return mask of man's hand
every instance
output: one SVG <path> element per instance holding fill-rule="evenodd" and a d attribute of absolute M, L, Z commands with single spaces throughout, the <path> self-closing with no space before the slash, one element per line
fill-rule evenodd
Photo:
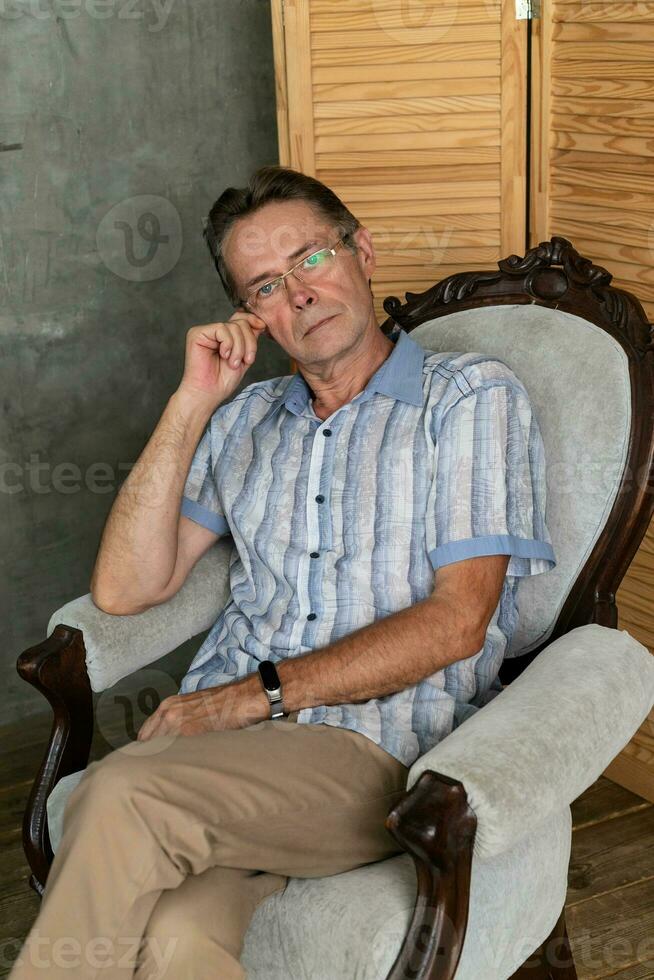
<path fill-rule="evenodd" d="M 194 326 L 187 330 L 184 373 L 178 391 L 187 392 L 200 403 L 210 405 L 213 410 L 231 396 L 255 360 L 260 336 L 269 334 L 268 326 L 262 318 L 242 308 L 238 308 L 227 321 Z"/>
<path fill-rule="evenodd" d="M 174 695 L 164 699 L 156 710 L 142 725 L 137 735 L 137 740 L 141 741 L 161 735 L 190 735 L 243 728 L 270 717 L 269 704 L 258 677 L 252 675 L 238 681 L 185 694 Z"/>

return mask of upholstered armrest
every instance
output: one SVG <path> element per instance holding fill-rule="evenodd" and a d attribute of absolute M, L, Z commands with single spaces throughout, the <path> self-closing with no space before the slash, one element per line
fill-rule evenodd
<path fill-rule="evenodd" d="M 512 684 L 420 758 L 410 768 L 406 789 L 410 789 L 424 770 L 432 770 L 461 781 L 478 822 L 474 845 L 475 854 L 487 857 L 503 852 L 545 819 L 573 801 L 594 782 L 635 733 L 654 705 L 654 656 L 627 632 L 588 624 L 571 631 L 548 646 Z"/>
<path fill-rule="evenodd" d="M 229 573 L 230 558 L 233 548 L 232 536 L 217 541 L 199 560 L 178 593 L 166 602 L 134 615 L 112 615 L 101 610 L 93 602 L 89 593 L 65 604 L 52 615 L 48 624 L 48 636 L 59 622 L 82 631 L 86 653 L 86 666 L 92 690 L 98 692 L 105 690 L 121 679 L 175 649 L 188 639 L 211 627 L 230 598 Z"/>

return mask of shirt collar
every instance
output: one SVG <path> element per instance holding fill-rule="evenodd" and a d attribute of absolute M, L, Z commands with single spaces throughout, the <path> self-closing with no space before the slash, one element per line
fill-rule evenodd
<path fill-rule="evenodd" d="M 365 401 L 377 392 L 419 407 L 423 405 L 422 376 L 424 350 L 421 345 L 414 341 L 404 329 L 395 324 L 389 336 L 394 344 L 394 349 L 369 380 L 365 388 L 353 401 L 361 402 Z M 311 401 L 311 390 L 299 370 L 291 379 L 284 392 L 279 396 L 278 407 L 283 405 L 295 415 L 302 415 Z"/>

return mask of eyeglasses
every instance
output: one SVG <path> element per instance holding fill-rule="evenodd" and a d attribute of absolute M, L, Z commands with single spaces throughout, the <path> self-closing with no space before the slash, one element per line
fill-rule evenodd
<path fill-rule="evenodd" d="M 346 234 L 331 247 L 325 247 L 318 250 L 305 257 L 284 274 L 261 285 L 249 292 L 243 304 L 253 312 L 271 312 L 283 302 L 287 289 L 285 279 L 292 274 L 301 282 L 318 283 L 329 276 L 333 271 L 336 264 L 337 249 L 344 244 L 349 235 Z"/>

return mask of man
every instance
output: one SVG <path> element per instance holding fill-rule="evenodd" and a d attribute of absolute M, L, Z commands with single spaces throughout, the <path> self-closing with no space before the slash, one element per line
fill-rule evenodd
<path fill-rule="evenodd" d="M 63 829 L 37 924 L 52 976 L 98 976 L 135 977 L 242 978 L 242 940 L 255 907 L 292 877 L 331 875 L 400 852 L 382 823 L 402 795 L 411 763 L 499 691 L 498 671 L 517 618 L 515 597 L 519 576 L 546 571 L 556 563 L 546 524 L 543 443 L 525 389 L 506 364 L 481 353 L 427 352 L 404 331 L 380 332 L 370 289 L 376 258 L 371 235 L 325 185 L 294 171 L 267 166 L 252 176 L 248 189 L 227 189 L 211 210 L 205 236 L 235 313 L 229 320 L 189 329 L 183 378 L 118 496 L 107 522 L 91 583 L 94 602 L 111 614 L 135 614 L 176 594 L 200 556 L 222 535 L 231 534 L 236 549 L 230 568 L 231 597 L 190 666 L 177 695 L 166 699 L 140 729 L 137 741 L 93 764 L 68 800 Z M 253 360 L 260 334 L 267 331 L 298 364 L 299 374 L 248 385 L 229 401 Z M 74 972 L 56 961 L 52 949 L 61 936 L 74 937 L 79 950 Z M 42 975 L 26 956 L 12 978 Z M 101 935 L 110 946 L 99 955 L 93 943 Z"/>

